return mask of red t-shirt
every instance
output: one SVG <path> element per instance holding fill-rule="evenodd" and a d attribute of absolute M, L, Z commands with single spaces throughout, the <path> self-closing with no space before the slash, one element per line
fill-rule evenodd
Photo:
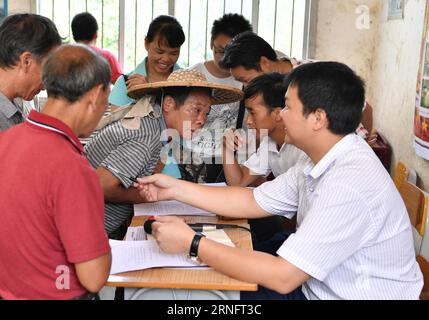
<path fill-rule="evenodd" d="M 83 154 L 83 148 L 75 134 L 62 122 L 46 115 L 32 111 L 27 121 L 0 134 L 0 296 L 6 299 L 70 299 L 86 292 L 77 279 L 74 264 L 91 260 L 109 253 L 110 249 L 104 226 L 104 198 L 98 177 Z"/>
<path fill-rule="evenodd" d="M 122 69 L 119 63 L 114 55 L 109 51 L 95 46 L 91 46 L 92 50 L 93 49 L 105 58 L 108 62 L 111 68 L 111 72 L 112 74 L 111 79 L 111 83 L 115 85 L 117 78 L 123 74 Z"/>

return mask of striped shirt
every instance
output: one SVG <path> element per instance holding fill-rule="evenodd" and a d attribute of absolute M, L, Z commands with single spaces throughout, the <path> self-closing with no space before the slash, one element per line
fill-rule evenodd
<path fill-rule="evenodd" d="M 14 126 L 23 122 L 24 121 L 23 114 L 23 104 L 22 99 L 18 98 L 14 99 L 12 103 L 2 92 L 0 92 L 0 132 L 8 129 Z"/>
<path fill-rule="evenodd" d="M 389 175 L 372 150 L 363 139 L 353 134 L 347 136 L 334 146 L 316 166 L 308 157 L 300 159 L 297 165 L 275 180 L 255 189 L 254 194 L 256 201 L 266 212 L 291 218 L 297 212 L 297 232 L 289 237 L 278 251 L 277 254 L 312 277 L 303 287 L 303 291 L 308 299 L 418 299 L 423 285 L 423 278 L 415 257 L 411 225 L 405 206 Z"/>
<path fill-rule="evenodd" d="M 160 157 L 161 144 L 160 137 L 161 135 L 159 114 L 152 113 L 140 119 L 140 128 L 136 130 L 132 130 L 124 128 L 121 121 L 117 121 L 104 128 L 86 144 L 87 157 L 91 164 L 94 168 L 103 167 L 107 169 L 111 167 L 130 177 L 141 177 L 151 175 Z M 124 221 L 133 214 L 133 205 L 129 204 L 109 203 L 105 203 L 105 226 L 106 230 L 109 234 L 116 230 Z M 127 189 L 131 187 L 133 182 L 112 171 L 110 172 L 122 183 L 123 187 Z"/>

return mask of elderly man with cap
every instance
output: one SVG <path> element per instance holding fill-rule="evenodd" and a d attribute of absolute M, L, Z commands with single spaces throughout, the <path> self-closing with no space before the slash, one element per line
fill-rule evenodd
<path fill-rule="evenodd" d="M 48 57 L 43 67 L 43 81 L 48 93 L 48 100 L 42 112 L 32 111 L 26 121 L 0 134 L 0 287 L 0 296 L 5 299 L 94 299 L 108 277 L 111 264 L 111 253 L 104 227 L 103 193 L 97 176 L 85 157 L 83 148 L 78 138 L 89 136 L 101 118 L 106 108 L 109 94 L 110 68 L 106 61 L 90 49 L 81 45 L 67 45 L 60 48 Z"/>
<path fill-rule="evenodd" d="M 99 126 L 100 132 L 87 143 L 86 148 L 88 159 L 97 172 L 104 190 L 105 202 L 105 226 L 110 238 L 121 239 L 124 234 L 123 227 L 133 213 L 133 205 L 144 202 L 137 189 L 133 187 L 133 180 L 137 177 L 141 177 L 151 175 L 160 159 L 166 162 L 170 148 L 167 143 L 169 140 L 178 141 L 189 139 L 204 126 L 212 105 L 235 102 L 242 99 L 242 91 L 222 84 L 209 83 L 200 72 L 193 70 L 181 70 L 172 73 L 167 81 L 137 85 L 128 90 L 128 95 L 136 100 L 140 99 L 136 104 L 122 108 L 103 120 Z"/>

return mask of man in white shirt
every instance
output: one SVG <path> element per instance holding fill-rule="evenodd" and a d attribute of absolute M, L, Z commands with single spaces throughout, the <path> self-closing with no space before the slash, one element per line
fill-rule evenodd
<path fill-rule="evenodd" d="M 278 73 L 269 73 L 259 76 L 251 81 L 244 91 L 245 104 L 248 114 L 246 121 L 249 129 L 253 129 L 256 136 L 261 137 L 261 142 L 257 151 L 241 166 L 240 166 L 234 153 L 240 145 L 240 134 L 234 130 L 231 130 L 225 135 L 223 160 L 225 176 L 229 186 L 239 186 L 246 187 L 253 184 L 262 177 L 266 177 L 272 173 L 275 178 L 286 172 L 289 168 L 293 167 L 301 156 L 305 155 L 302 151 L 285 141 L 286 137 L 285 128 L 280 114 L 285 104 L 285 94 L 289 84 L 287 79 L 287 75 Z"/>
<path fill-rule="evenodd" d="M 367 143 L 354 133 L 360 122 L 365 94 L 363 81 L 347 66 L 333 62 L 320 62 L 301 66 L 293 71 L 290 76 L 291 83 L 286 94 L 286 103 L 282 116 L 290 143 L 303 150 L 309 156 L 300 160 L 296 166 L 272 182 L 267 183 L 254 190 L 233 187 L 219 188 L 200 186 L 158 175 L 141 179 L 139 187 L 142 195 L 151 201 L 174 199 L 226 216 L 254 218 L 276 215 L 291 216 L 297 211 L 297 232 L 289 237 L 278 251 L 278 257 L 259 252 L 250 252 L 221 245 L 198 235 L 181 220 L 174 217 L 157 218 L 157 223 L 153 223 L 153 233 L 162 250 L 171 253 L 190 252 L 218 271 L 240 280 L 253 282 L 282 294 L 287 294 L 302 286 L 302 291 L 307 299 L 418 299 L 423 285 L 423 277 L 415 258 L 411 225 L 405 206 L 389 175 Z"/>

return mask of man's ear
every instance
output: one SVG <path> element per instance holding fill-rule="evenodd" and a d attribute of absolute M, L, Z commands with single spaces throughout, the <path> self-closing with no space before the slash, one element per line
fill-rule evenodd
<path fill-rule="evenodd" d="M 324 128 L 328 128 L 329 126 L 329 120 L 328 118 L 325 110 L 321 108 L 318 108 L 314 113 L 313 111 L 314 122 L 313 129 L 316 131 L 320 130 Z"/>
<path fill-rule="evenodd" d="M 104 92 L 102 83 L 92 88 L 88 93 L 88 103 L 89 109 L 93 112 L 98 112 L 100 98 L 101 99 Z"/>
<path fill-rule="evenodd" d="M 162 108 L 165 113 L 169 113 L 176 109 L 176 103 L 174 99 L 170 96 L 166 95 L 168 96 L 164 96 L 163 103 L 163 108 Z"/>
<path fill-rule="evenodd" d="M 282 108 L 278 107 L 273 110 L 271 114 L 275 121 L 278 122 L 283 122 L 281 115 Z"/>
<path fill-rule="evenodd" d="M 26 51 L 22 53 L 19 58 L 18 64 L 21 69 L 25 71 L 23 72 L 28 72 L 31 66 L 34 61 L 33 55 L 30 52 Z"/>
<path fill-rule="evenodd" d="M 271 67 L 272 61 L 267 58 L 264 56 L 262 56 L 259 61 L 260 69 L 261 69 L 263 73 L 267 73 L 271 71 Z"/>

